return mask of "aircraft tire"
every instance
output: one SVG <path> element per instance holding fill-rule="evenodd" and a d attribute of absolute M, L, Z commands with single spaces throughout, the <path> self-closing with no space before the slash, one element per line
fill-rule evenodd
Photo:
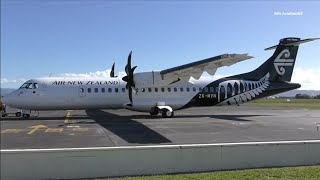
<path fill-rule="evenodd" d="M 164 109 L 162 111 L 162 117 L 164 118 L 173 117 L 174 116 L 174 112 L 172 111 L 173 112 L 168 111 L 170 110 Z"/>
<path fill-rule="evenodd" d="M 150 112 L 150 115 L 158 115 L 159 113 L 159 109 L 157 108 L 155 108 L 153 112 Z"/>
<path fill-rule="evenodd" d="M 28 119 L 30 116 L 30 114 L 24 114 L 21 116 L 25 119 Z"/>
<path fill-rule="evenodd" d="M 21 117 L 21 112 L 16 112 L 15 115 L 17 117 Z"/>

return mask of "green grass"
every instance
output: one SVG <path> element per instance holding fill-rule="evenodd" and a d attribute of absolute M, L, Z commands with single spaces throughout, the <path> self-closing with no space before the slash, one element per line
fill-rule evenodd
<path fill-rule="evenodd" d="M 282 107 L 295 107 L 299 108 L 316 109 L 320 109 L 320 99 L 290 99 L 290 101 L 287 101 L 287 99 L 261 99 L 259 100 L 255 100 L 245 104 L 247 104 L 251 106 L 263 106 Z"/>
<path fill-rule="evenodd" d="M 206 173 L 182 174 L 172 175 L 162 175 L 152 176 L 136 177 L 132 177 L 116 178 L 122 180 L 182 180 L 186 179 L 217 180 L 225 179 L 230 180 L 230 179 L 239 180 L 252 180 L 250 179 L 262 180 L 266 179 L 267 180 L 283 179 L 288 180 L 320 180 L 320 166 L 306 166 L 304 167 L 296 167 L 276 168 L 254 169 L 245 170 L 225 171 L 214 172 Z"/>

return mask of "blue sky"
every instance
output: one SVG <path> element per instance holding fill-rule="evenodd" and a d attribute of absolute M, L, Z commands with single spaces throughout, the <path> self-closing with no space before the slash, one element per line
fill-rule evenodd
<path fill-rule="evenodd" d="M 129 51 L 133 51 L 133 64 L 138 66 L 136 72 L 165 69 L 225 53 L 248 53 L 256 58 L 228 67 L 220 68 L 217 72 L 217 76 L 232 75 L 253 70 L 271 56 L 272 51 L 263 51 L 264 48 L 277 44 L 279 39 L 290 36 L 305 38 L 320 37 L 320 2 L 314 1 L 227 1 L 163 1 L 102 1 L 95 0 L 91 1 L 59 0 L 54 2 L 47 0 L 25 1 L 1 0 L 1 87 L 19 87 L 25 80 L 38 77 L 44 77 L 50 74 L 58 75 L 98 73 L 104 72 L 111 67 L 112 63 L 116 61 L 116 71 L 124 71 Z M 320 89 L 320 83 L 313 83 L 313 79 L 320 81 L 320 41 L 302 45 L 299 50 L 293 79 L 303 84 L 301 89 Z M 303 12 L 302 16 L 274 16 L 276 11 L 285 12 Z"/>

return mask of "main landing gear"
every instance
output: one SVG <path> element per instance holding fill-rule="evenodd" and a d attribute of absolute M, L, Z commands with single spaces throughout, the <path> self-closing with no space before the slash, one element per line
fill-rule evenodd
<path fill-rule="evenodd" d="M 161 113 L 163 118 L 167 118 L 172 117 L 174 116 L 174 112 L 170 106 L 158 106 L 154 108 L 152 112 L 150 112 L 150 115 L 159 115 L 157 114 Z"/>

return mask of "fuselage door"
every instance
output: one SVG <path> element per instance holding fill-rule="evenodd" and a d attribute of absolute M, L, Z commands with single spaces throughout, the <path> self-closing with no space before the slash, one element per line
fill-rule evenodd
<path fill-rule="evenodd" d="M 86 91 L 85 86 L 79 86 L 78 93 L 79 91 L 79 96 L 81 97 L 85 97 L 86 95 Z"/>

